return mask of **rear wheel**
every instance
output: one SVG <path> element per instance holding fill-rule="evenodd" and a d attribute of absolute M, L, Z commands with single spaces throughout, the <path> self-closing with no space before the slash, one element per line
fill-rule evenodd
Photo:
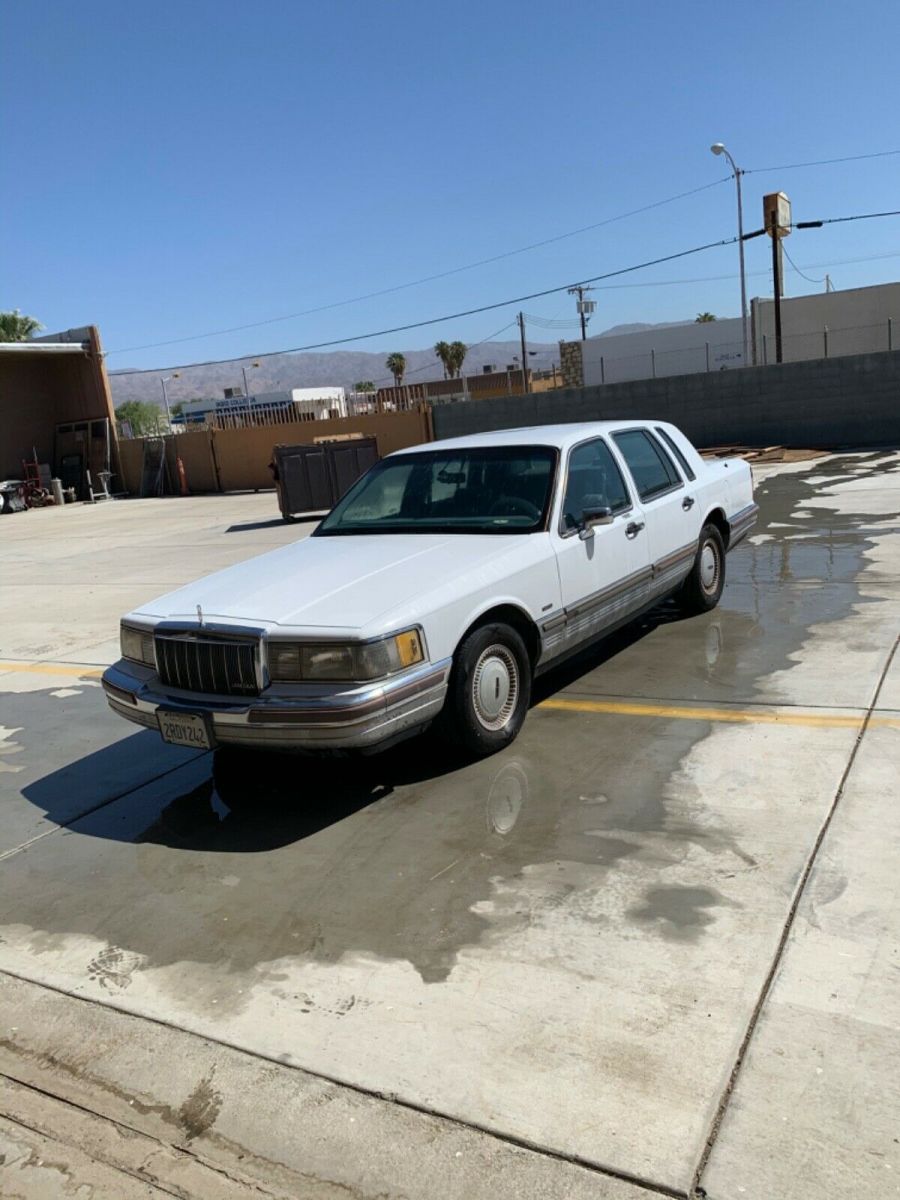
<path fill-rule="evenodd" d="M 725 549 L 723 537 L 718 527 L 712 524 L 706 524 L 701 531 L 697 554 L 690 574 L 684 584 L 678 598 L 682 610 L 688 614 L 697 614 L 711 611 L 718 603 L 725 584 Z"/>
<path fill-rule="evenodd" d="M 512 627 L 502 623 L 489 623 L 476 628 L 465 637 L 456 652 L 445 706 L 437 725 L 445 739 L 461 746 L 471 754 L 482 757 L 495 753 L 511 743 L 519 732 L 526 716 L 530 699 L 532 671 L 528 653 L 522 638 Z"/>

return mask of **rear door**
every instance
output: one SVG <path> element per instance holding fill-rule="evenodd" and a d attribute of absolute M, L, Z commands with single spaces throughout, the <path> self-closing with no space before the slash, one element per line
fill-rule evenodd
<path fill-rule="evenodd" d="M 621 469 L 604 438 L 594 438 L 570 449 L 563 485 L 563 493 L 557 526 L 551 533 L 558 564 L 563 610 L 546 621 L 543 629 L 547 659 L 567 652 L 581 643 L 594 639 L 646 602 L 650 579 L 649 557 L 642 510 L 627 485 Z M 613 513 L 612 524 L 596 526 L 587 538 L 578 536 L 584 508 L 609 507 Z"/>
<path fill-rule="evenodd" d="M 653 571 L 653 594 L 660 595 L 672 590 L 688 573 L 695 558 L 702 514 L 694 494 L 676 466 L 671 453 L 648 428 L 639 427 L 614 433 L 612 440 L 626 467 L 643 509 L 649 558 Z"/>

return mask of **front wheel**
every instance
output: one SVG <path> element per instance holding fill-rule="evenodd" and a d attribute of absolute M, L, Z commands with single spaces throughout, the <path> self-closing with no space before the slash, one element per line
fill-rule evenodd
<path fill-rule="evenodd" d="M 701 531 L 697 554 L 692 569 L 679 594 L 680 607 L 686 614 L 700 614 L 712 610 L 719 602 L 725 584 L 725 547 L 721 531 L 713 524 L 706 524 Z"/>
<path fill-rule="evenodd" d="M 530 659 L 522 637 L 511 627 L 502 623 L 491 623 L 480 626 L 468 634 L 457 649 L 444 708 L 437 724 L 445 739 L 459 745 L 476 757 L 486 757 L 508 746 L 519 733 L 529 707 L 532 673 Z"/>

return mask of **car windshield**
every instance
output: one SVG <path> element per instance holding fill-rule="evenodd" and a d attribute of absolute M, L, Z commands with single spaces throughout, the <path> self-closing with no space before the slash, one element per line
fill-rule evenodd
<path fill-rule="evenodd" d="M 457 533 L 524 534 L 545 528 L 557 456 L 555 450 L 546 446 L 501 446 L 441 450 L 395 455 L 380 461 L 352 487 L 316 530 L 314 536 L 434 532 Z"/>

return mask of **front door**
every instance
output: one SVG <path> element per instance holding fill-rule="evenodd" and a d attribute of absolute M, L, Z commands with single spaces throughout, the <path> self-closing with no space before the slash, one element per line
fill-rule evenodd
<path fill-rule="evenodd" d="M 559 521 L 552 535 L 558 566 L 563 609 L 544 625 L 545 659 L 553 658 L 593 639 L 623 620 L 647 601 L 651 574 L 643 510 L 629 491 L 621 471 L 603 438 L 594 438 L 575 447 L 570 451 Z M 612 523 L 595 526 L 586 537 L 580 537 L 584 509 L 606 507 L 612 511 Z"/>

